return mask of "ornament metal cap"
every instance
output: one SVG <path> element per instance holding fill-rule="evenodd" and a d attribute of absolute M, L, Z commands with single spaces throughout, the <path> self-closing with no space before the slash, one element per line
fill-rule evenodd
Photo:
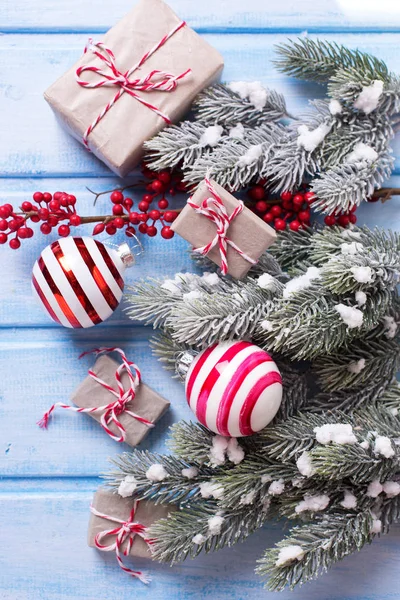
<path fill-rule="evenodd" d="M 119 257 L 125 266 L 125 267 L 129 268 L 135 264 L 135 257 L 131 249 L 128 244 L 125 242 L 118 246 L 117 251 Z"/>
<path fill-rule="evenodd" d="M 182 381 L 185 381 L 186 377 L 190 367 L 194 359 L 198 354 L 198 352 L 191 350 L 186 350 L 179 355 L 177 359 L 176 364 L 175 370 L 177 374 Z"/>

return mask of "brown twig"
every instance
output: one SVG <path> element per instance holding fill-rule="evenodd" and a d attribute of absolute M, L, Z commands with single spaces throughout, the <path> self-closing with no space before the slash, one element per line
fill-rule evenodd
<path fill-rule="evenodd" d="M 384 203 L 391 199 L 393 195 L 394 196 L 400 196 L 400 188 L 394 188 L 384 187 L 374 192 L 374 193 L 372 197 L 376 199 L 376 198 L 381 199 L 381 202 Z"/>

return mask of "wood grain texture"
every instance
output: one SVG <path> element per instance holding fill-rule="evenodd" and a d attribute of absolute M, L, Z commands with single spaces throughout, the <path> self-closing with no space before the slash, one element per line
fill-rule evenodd
<path fill-rule="evenodd" d="M 42 92 L 80 57 L 89 36 L 83 34 L 35 35 L 35 44 L 31 44 L 33 36 L 26 34 L 0 36 L 1 83 L 0 88 L 0 130 L 2 134 L 2 143 L 0 147 L 0 174 L 4 177 L 70 177 L 105 176 L 109 174 L 107 167 L 91 154 L 79 143 L 62 130 L 47 103 L 43 101 Z M 204 37 L 221 52 L 225 60 L 223 79 L 229 81 L 242 79 L 245 73 L 249 80 L 257 79 L 285 94 L 290 113 L 296 114 L 305 108 L 309 98 L 324 97 L 324 88 L 314 84 L 296 81 L 277 72 L 272 62 L 275 57 L 274 45 L 287 39 L 287 34 L 232 35 L 210 34 Z M 398 70 L 397 34 L 343 34 L 326 34 L 326 39 L 362 49 L 378 56 L 386 61 L 390 69 Z M 400 156 L 400 142 L 395 143 L 396 155 Z M 396 162 L 396 170 L 400 174 L 400 158 Z M 32 83 L 32 73 L 36 75 Z M 29 52 L 29 60 L 25 59 Z"/>
<path fill-rule="evenodd" d="M 282 0 L 278 2 L 266 2 L 262 0 L 219 0 L 213 3 L 190 0 L 170 0 L 169 4 L 173 10 L 199 32 L 253 32 L 268 31 L 301 32 L 305 30 L 310 32 L 349 31 L 398 31 L 400 27 L 400 16 L 395 0 L 384 0 L 378 3 L 371 0 L 295 0 Z M 134 0 L 115 0 L 110 11 L 110 5 L 105 2 L 98 2 L 94 10 L 91 0 L 71 0 L 67 1 L 41 0 L 39 11 L 37 4 L 29 0 L 3 0 L 0 18 L 0 31 L 7 32 L 81 32 L 104 32 L 133 7 Z"/>
<path fill-rule="evenodd" d="M 278 597 L 284 600 L 398 600 L 400 528 L 394 528 L 391 534 L 337 566 L 323 578 L 292 593 L 286 591 L 278 596 L 265 592 L 261 581 L 252 574 L 257 558 L 283 535 L 282 524 L 270 524 L 241 545 L 171 568 L 138 560 L 135 565 L 152 571 L 153 581 L 148 588 L 126 576 L 117 566 L 113 555 L 105 555 L 85 546 L 90 497 L 100 482 L 97 475 L 109 469 L 108 459 L 127 447 L 114 443 L 91 418 L 61 410 L 56 413 L 48 431 L 39 430 L 35 422 L 55 400 L 67 401 L 71 392 L 85 375 L 92 358 L 77 359 L 80 351 L 104 344 L 121 345 L 142 367 L 145 381 L 172 402 L 171 409 L 140 447 L 162 452 L 165 448 L 166 429 L 171 422 L 191 418 L 181 384 L 169 377 L 151 354 L 148 343 L 151 331 L 129 321 L 121 306 L 108 322 L 90 330 L 70 331 L 54 326 L 34 301 L 29 287 L 32 266 L 47 240 L 38 236 L 25 242 L 23 251 L 13 253 L 0 246 L 0 581 L 1 600 L 129 600 L 134 597 L 146 600 L 258 600 Z M 66 190 L 77 195 L 82 214 L 93 214 L 92 199 L 85 186 L 102 192 L 120 183 L 106 168 L 61 130 L 41 96 L 45 88 L 78 58 L 89 34 L 101 34 L 131 7 L 131 1 L 116 0 L 112 3 L 71 0 L 3 0 L 0 18 L 0 70 L 0 202 L 21 203 L 35 190 Z M 286 94 L 290 111 L 298 113 L 310 97 L 323 95 L 323 88 L 281 76 L 272 66 L 273 46 L 294 32 L 326 33 L 326 38 L 371 52 L 387 61 L 390 68 L 400 73 L 399 45 L 400 7 L 392 0 L 374 3 L 369 0 L 284 0 L 275 3 L 262 0 L 202 0 L 169 0 L 173 8 L 225 55 L 224 79 L 258 79 Z M 184 240 L 161 242 L 158 238 L 145 241 L 145 253 L 127 274 L 127 282 L 149 275 L 156 277 L 193 269 Z M 359 221 L 400 230 L 400 197 L 388 203 L 361 206 Z M 400 188 L 400 142 L 395 143 L 396 172 L 390 183 Z M 107 198 L 101 198 L 95 211 L 101 213 L 108 207 Z"/>

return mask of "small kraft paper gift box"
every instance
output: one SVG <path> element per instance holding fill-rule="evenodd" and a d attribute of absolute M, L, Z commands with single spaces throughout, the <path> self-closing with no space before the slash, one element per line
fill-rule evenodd
<path fill-rule="evenodd" d="M 192 244 L 194 251 L 206 256 L 220 267 L 223 274 L 228 274 L 238 279 L 243 278 L 251 267 L 276 239 L 276 231 L 243 205 L 242 201 L 238 200 L 213 180 L 205 179 L 199 186 L 171 227 L 176 232 L 183 238 Z"/>
<path fill-rule="evenodd" d="M 111 433 L 117 441 L 124 441 L 131 446 L 136 446 L 141 442 L 155 422 L 160 419 L 169 407 L 170 403 L 147 385 L 141 382 L 136 386 L 134 398 L 125 404 L 119 413 L 118 400 L 109 388 L 113 389 L 117 395 L 119 394 L 116 376 L 117 371 L 121 366 L 107 355 L 103 355 L 98 358 L 90 372 L 94 374 L 96 378 L 90 374 L 80 385 L 71 397 L 72 402 L 103 425 L 103 427 Z M 116 413 L 116 418 L 125 431 L 120 430 L 112 417 L 112 413 L 109 409 L 107 422 L 103 424 L 102 417 L 104 420 L 105 411 L 98 411 L 90 412 L 91 408 L 109 405 L 117 400 L 117 404 L 114 414 Z M 126 368 L 120 372 L 120 382 L 125 390 L 130 389 L 131 381 Z M 98 383 L 97 377 L 102 383 Z"/>
<path fill-rule="evenodd" d="M 128 15 L 106 33 L 102 42 L 90 43 L 79 61 L 45 92 L 45 98 L 68 131 L 77 139 L 82 142 L 101 160 L 118 175 L 125 176 L 137 165 L 143 155 L 143 143 L 167 125 L 177 121 L 187 110 L 198 93 L 218 78 L 223 66 L 223 60 L 220 54 L 184 22 L 161 0 L 141 0 Z"/>
<path fill-rule="evenodd" d="M 88 546 L 105 551 L 118 550 L 117 557 L 122 567 L 120 554 L 146 558 L 151 558 L 151 542 L 147 541 L 146 529 L 161 518 L 165 518 L 172 512 L 176 511 L 176 507 L 172 505 L 166 505 L 156 504 L 150 501 L 137 501 L 131 497 L 124 498 L 117 494 L 105 488 L 101 488 L 95 493 L 92 503 L 88 531 Z"/>

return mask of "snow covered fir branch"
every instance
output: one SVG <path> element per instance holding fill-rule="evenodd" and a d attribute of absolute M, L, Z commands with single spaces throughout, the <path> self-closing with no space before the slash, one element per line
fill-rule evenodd
<path fill-rule="evenodd" d="M 276 67 L 284 73 L 302 79 L 316 81 L 326 86 L 327 98 L 322 100 L 310 100 L 309 107 L 302 115 L 293 116 L 288 112 L 283 94 L 263 87 L 260 82 L 234 82 L 214 85 L 204 91 L 195 99 L 191 119 L 165 129 L 145 144 L 147 153 L 145 159 L 151 169 L 177 168 L 181 170 L 188 188 L 192 189 L 208 174 L 218 183 L 233 192 L 241 193 L 253 184 L 260 184 L 273 193 L 294 192 L 303 184 L 316 195 L 311 207 L 329 216 L 348 215 L 362 202 L 371 198 L 393 171 L 393 160 L 390 143 L 394 135 L 394 125 L 400 111 L 400 78 L 390 72 L 383 61 L 366 53 L 325 41 L 301 38 L 277 47 Z"/>
<path fill-rule="evenodd" d="M 400 358 L 399 339 L 400 306 L 397 289 L 400 277 L 400 237 L 397 233 L 364 227 L 347 229 L 315 227 L 280 233 L 277 240 L 241 282 L 225 277 L 204 257 L 195 261 L 202 274 L 177 273 L 174 279 L 148 280 L 135 284 L 127 298 L 127 314 L 133 319 L 142 321 L 158 330 L 153 342 L 153 350 L 167 368 L 174 371 L 187 351 L 193 355 L 225 340 L 250 340 L 273 355 L 283 379 L 283 402 L 272 423 L 257 434 L 237 439 L 213 433 L 201 424 L 182 422 L 173 425 L 168 444 L 171 454 L 159 455 L 136 451 L 119 457 L 107 477 L 111 486 L 121 494 L 176 505 L 181 509 L 151 527 L 155 560 L 173 563 L 227 546 L 244 539 L 270 519 L 285 518 L 298 521 L 285 538 L 261 557 L 256 572 L 267 579 L 269 588 L 278 590 L 308 581 L 389 529 L 400 517 L 400 388 L 396 381 Z"/>

